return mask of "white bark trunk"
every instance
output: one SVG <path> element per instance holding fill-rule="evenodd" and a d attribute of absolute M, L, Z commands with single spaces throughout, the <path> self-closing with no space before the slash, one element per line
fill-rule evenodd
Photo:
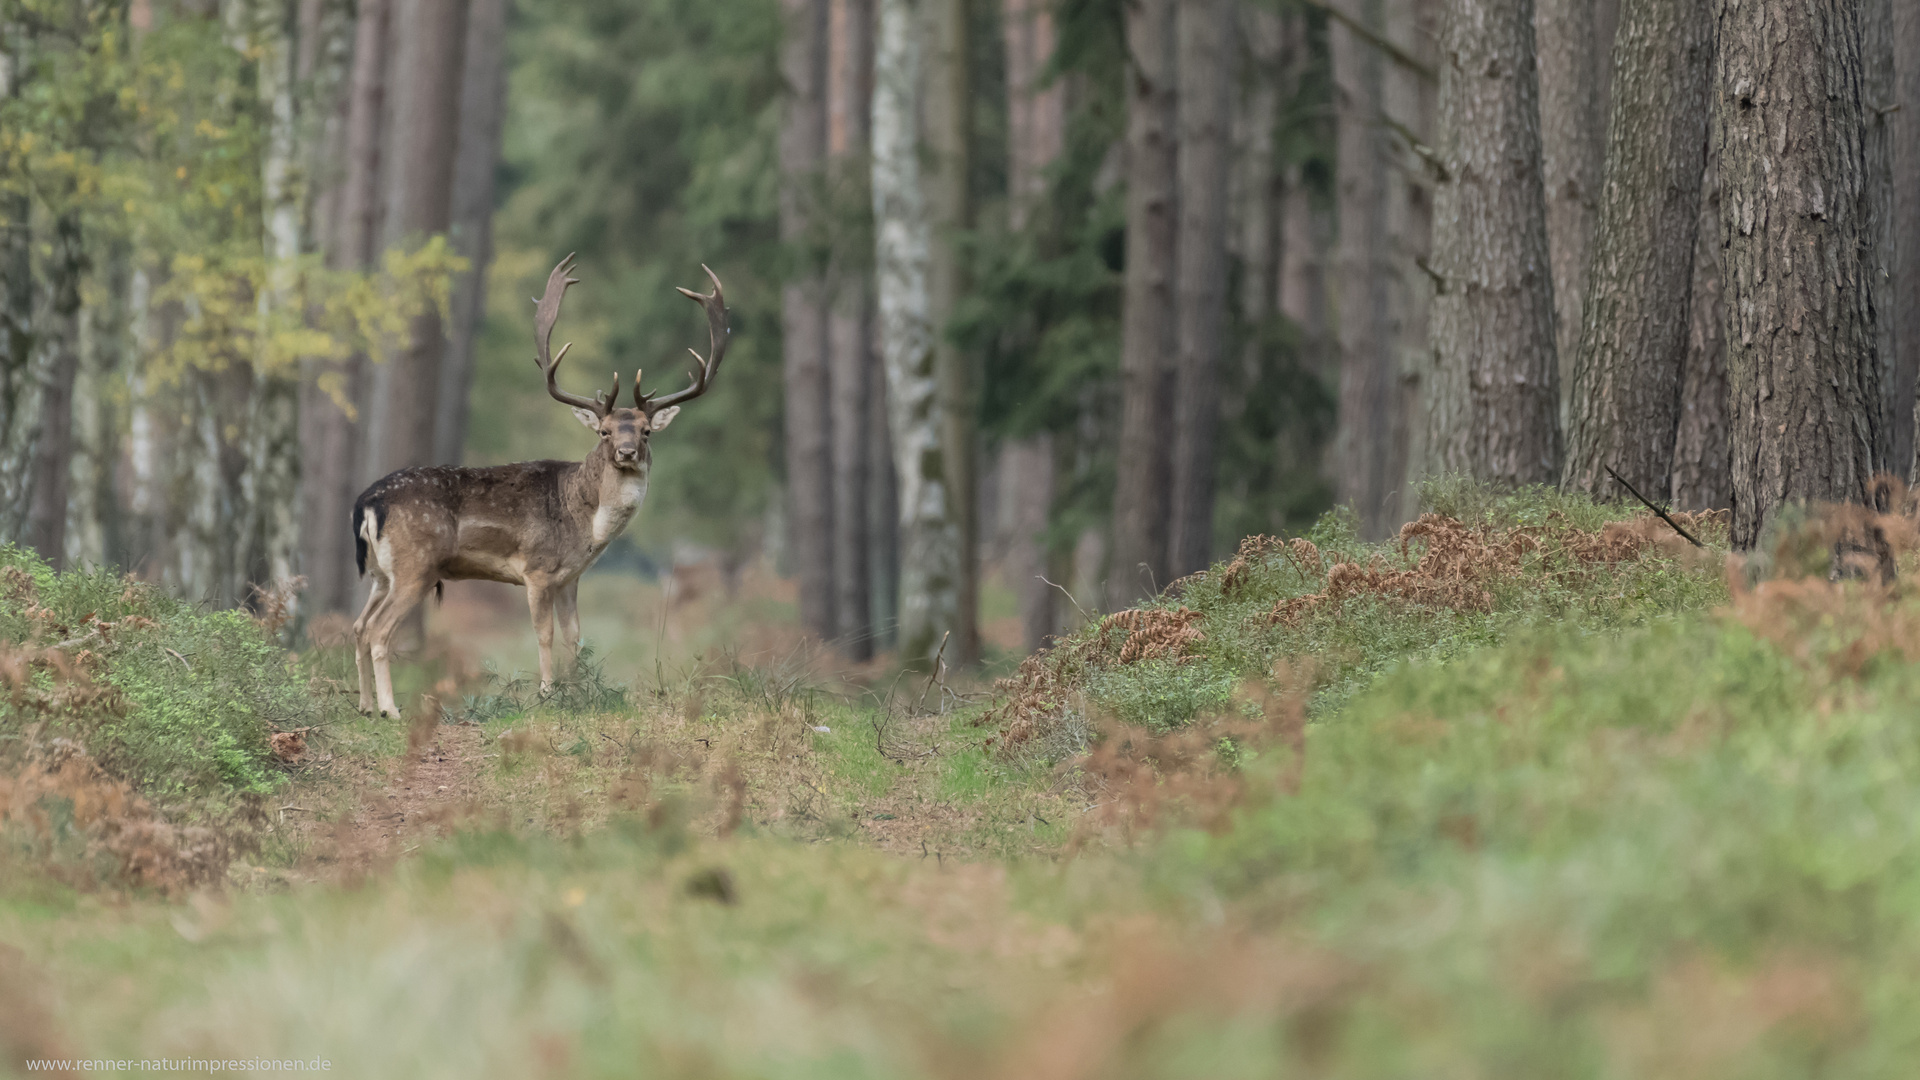
<path fill-rule="evenodd" d="M 922 63 L 916 34 L 918 10 L 913 0 L 880 0 L 873 109 L 873 193 L 876 239 L 876 277 L 881 350 L 887 378 L 887 404 L 898 480 L 900 524 L 899 657 L 910 664 L 929 663 L 957 617 L 960 540 L 950 502 L 942 451 L 943 411 L 939 396 L 930 311 L 931 228 L 920 184 L 918 101 Z"/>

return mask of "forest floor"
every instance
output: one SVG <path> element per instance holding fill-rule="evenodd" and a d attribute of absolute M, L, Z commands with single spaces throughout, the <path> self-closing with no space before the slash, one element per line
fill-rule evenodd
<path fill-rule="evenodd" d="M 1915 572 L 1911 518 L 1812 520 L 1758 562 L 1690 548 L 1653 519 L 1542 495 L 1491 500 L 1447 492 L 1400 543 L 1361 545 L 1335 521 L 1293 542 L 1260 541 L 1154 605 L 1084 628 L 992 690 L 820 668 L 816 654 L 713 650 L 619 679 L 589 664 L 544 697 L 437 647 L 408 670 L 410 719 L 377 722 L 331 706 L 257 804 L 255 839 L 213 887 L 141 886 L 32 842 L 30 814 L 0 832 L 0 1071 L 46 1057 L 326 1060 L 339 1076 L 1004 1077 L 1845 1077 L 1907 1075 L 1920 1013 L 1920 831 L 1920 600 L 1849 562 L 1864 528 L 1894 543 L 1903 580 Z M 347 701 L 351 658 L 323 645 L 296 662 L 315 698 Z M 475 635 L 494 632 L 450 601 Z"/>

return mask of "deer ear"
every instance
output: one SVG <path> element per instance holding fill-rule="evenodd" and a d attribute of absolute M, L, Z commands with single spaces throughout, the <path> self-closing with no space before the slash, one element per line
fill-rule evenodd
<path fill-rule="evenodd" d="M 680 406 L 670 406 L 656 412 L 650 419 L 649 425 L 650 431 L 657 432 L 665 428 L 680 411 Z"/>
<path fill-rule="evenodd" d="M 584 408 L 576 407 L 571 410 L 584 426 L 598 434 L 600 427 L 600 417 L 594 412 Z"/>

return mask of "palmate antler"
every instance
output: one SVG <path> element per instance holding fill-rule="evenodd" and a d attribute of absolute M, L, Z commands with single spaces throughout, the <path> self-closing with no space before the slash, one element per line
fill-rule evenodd
<path fill-rule="evenodd" d="M 614 408 L 619 389 L 619 379 L 616 371 L 611 391 L 603 398 L 590 399 L 561 390 L 556 383 L 557 368 L 571 346 L 571 342 L 564 344 L 558 355 L 550 355 L 550 335 L 559 316 L 566 289 L 581 280 L 570 276 L 576 254 L 570 253 L 551 271 L 543 297 L 537 300 L 535 325 L 536 363 L 543 370 L 549 395 L 564 404 L 590 411 L 603 418 Z"/>
<path fill-rule="evenodd" d="M 637 371 L 634 392 L 635 405 L 651 416 L 659 410 L 700 396 L 708 390 L 724 356 L 730 334 L 722 286 L 718 278 L 710 268 L 703 264 L 702 268 L 713 285 L 713 292 L 704 295 L 685 288 L 677 288 L 680 293 L 700 304 L 707 315 L 710 338 L 709 355 L 703 359 L 696 350 L 688 349 L 699 364 L 691 385 L 682 391 L 664 395 L 643 395 L 640 386 L 641 373 Z"/>

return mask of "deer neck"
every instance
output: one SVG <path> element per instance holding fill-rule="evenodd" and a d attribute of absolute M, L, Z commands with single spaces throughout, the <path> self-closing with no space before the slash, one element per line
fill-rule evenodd
<path fill-rule="evenodd" d="M 597 553 L 623 531 L 639 509 L 647 493 L 650 462 L 643 447 L 641 464 L 637 470 L 624 471 L 614 466 L 610 451 L 603 445 L 587 457 L 576 475 L 576 495 L 585 515 L 592 549 Z"/>

